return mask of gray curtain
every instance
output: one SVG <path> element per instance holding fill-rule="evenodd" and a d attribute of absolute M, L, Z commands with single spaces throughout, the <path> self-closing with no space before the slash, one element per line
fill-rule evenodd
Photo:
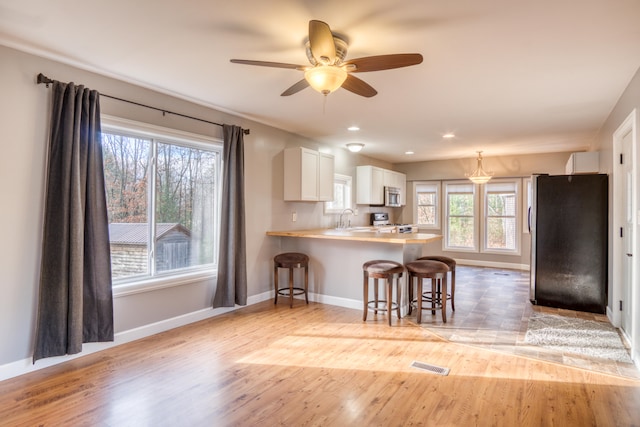
<path fill-rule="evenodd" d="M 213 307 L 232 307 L 236 304 L 245 306 L 247 301 L 246 246 L 245 223 L 244 190 L 244 154 L 243 129 L 237 126 L 223 125 L 224 140 L 223 157 L 223 172 L 222 211 L 221 215 L 217 287 L 213 302 Z"/>
<path fill-rule="evenodd" d="M 47 177 L 38 314 L 35 346 L 33 360 L 54 356 L 79 353 L 83 342 L 114 341 L 109 238 L 102 155 L 99 98 L 99 93 L 71 83 L 53 82 L 52 105 Z"/>

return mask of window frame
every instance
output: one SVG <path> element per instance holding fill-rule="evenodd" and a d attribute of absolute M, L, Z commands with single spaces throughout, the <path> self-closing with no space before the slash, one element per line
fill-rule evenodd
<path fill-rule="evenodd" d="M 150 148 L 150 157 L 155 155 L 155 144 L 168 144 L 216 152 L 218 177 L 217 182 L 222 183 L 223 158 L 223 142 L 220 138 L 216 138 L 107 115 L 101 115 L 101 127 L 103 133 L 113 133 L 133 137 L 149 139 L 153 141 Z M 214 242 L 213 263 L 162 272 L 156 272 L 154 266 L 146 274 L 130 276 L 112 281 L 112 287 L 114 295 L 125 295 L 197 282 L 205 278 L 214 277 L 217 273 L 217 263 L 219 251 L 218 238 Z M 148 194 L 148 214 L 154 217 L 148 219 L 150 234 L 150 242 L 156 241 L 152 225 L 156 223 L 155 214 L 156 207 L 154 191 Z M 220 203 L 215 203 L 219 208 L 213 211 L 214 235 L 218 237 L 220 233 Z M 147 248 L 150 266 L 154 264 L 153 255 L 155 244 L 152 248 Z M 147 187 L 155 189 L 155 174 L 151 174 Z M 220 202 L 222 194 L 222 185 L 215 189 L 215 196 Z"/>
<path fill-rule="evenodd" d="M 523 233 L 530 234 L 529 221 L 530 223 L 530 210 L 532 206 L 532 177 L 527 177 L 522 179 L 522 227 Z"/>
<path fill-rule="evenodd" d="M 522 187 L 520 178 L 513 179 L 507 178 L 497 178 L 492 180 L 485 184 L 482 184 L 482 223 L 480 232 L 482 245 L 480 252 L 489 254 L 512 255 L 521 255 L 522 213 L 521 214 L 522 205 Z M 488 211 L 489 207 L 488 198 L 490 194 L 495 194 L 497 191 L 491 191 L 491 187 L 497 185 L 503 185 L 514 184 L 515 203 L 514 201 L 515 212 L 513 216 L 509 216 L 515 220 L 515 249 L 509 249 L 488 248 L 488 222 L 490 218 L 495 218 L 496 216 L 489 216 Z"/>
<path fill-rule="evenodd" d="M 478 190 L 476 185 L 467 180 L 454 180 L 452 181 L 443 181 L 443 201 L 442 208 L 444 209 L 443 222 L 443 251 L 478 253 L 479 249 L 478 237 L 479 235 L 479 199 Z M 450 217 L 449 194 L 463 193 L 461 192 L 449 191 L 449 188 L 459 187 L 462 186 L 470 186 L 472 189 L 473 201 L 474 205 L 472 219 L 473 217 L 473 247 L 465 247 L 453 246 L 449 244 L 449 219 Z M 469 194 L 467 191 L 463 194 Z"/>
<path fill-rule="evenodd" d="M 328 201 L 324 202 L 324 214 L 340 214 L 345 209 L 353 209 L 353 177 L 349 175 L 334 173 L 333 185 L 344 185 L 348 190 L 343 199 L 344 207 L 342 208 L 334 208 L 331 206 L 334 201 Z M 334 190 L 334 198 L 336 193 Z"/>
<path fill-rule="evenodd" d="M 430 230 L 441 229 L 441 222 L 442 187 L 441 181 L 414 181 L 412 189 L 413 191 L 413 223 L 418 226 L 419 229 Z M 418 191 L 420 186 L 433 186 L 435 191 L 435 222 L 433 225 L 427 224 L 422 224 L 418 222 L 419 216 L 418 211 L 419 209 L 418 198 Z"/>

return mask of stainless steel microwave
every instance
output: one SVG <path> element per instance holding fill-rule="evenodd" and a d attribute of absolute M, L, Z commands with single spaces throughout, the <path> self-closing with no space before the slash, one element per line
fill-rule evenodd
<path fill-rule="evenodd" d="M 388 187 L 384 187 L 384 205 L 388 207 L 401 207 L 401 192 L 400 188 L 394 187 L 390 187 L 386 186 Z"/>

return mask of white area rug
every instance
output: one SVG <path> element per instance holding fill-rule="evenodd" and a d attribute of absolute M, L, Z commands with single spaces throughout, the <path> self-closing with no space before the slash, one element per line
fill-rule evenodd
<path fill-rule="evenodd" d="M 572 353 L 586 356 L 607 359 L 627 363 L 632 363 L 628 354 L 616 329 L 611 325 L 607 323 L 540 313 L 534 313 L 529 321 L 525 339 L 525 343 L 539 346 L 567 353 Z"/>

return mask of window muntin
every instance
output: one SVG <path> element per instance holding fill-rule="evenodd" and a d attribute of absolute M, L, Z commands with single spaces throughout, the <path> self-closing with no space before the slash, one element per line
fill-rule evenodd
<path fill-rule="evenodd" d="M 440 182 L 416 182 L 414 185 L 414 217 L 413 222 L 421 228 L 428 229 L 436 229 L 440 227 Z"/>
<path fill-rule="evenodd" d="M 150 279 L 159 275 L 179 274 L 202 269 L 214 269 L 217 261 L 217 241 L 219 221 L 219 198 L 221 182 L 221 146 L 219 142 L 160 128 L 133 125 L 129 122 L 126 128 L 116 125 L 110 125 L 108 120 L 103 122 L 103 150 L 112 260 L 112 274 L 115 285 Z"/>
<path fill-rule="evenodd" d="M 478 245 L 477 246 L 476 195 L 474 185 L 470 183 L 455 183 L 445 183 L 446 204 L 445 207 L 446 211 L 445 234 L 444 244 L 445 250 L 466 251 L 477 251 Z"/>

